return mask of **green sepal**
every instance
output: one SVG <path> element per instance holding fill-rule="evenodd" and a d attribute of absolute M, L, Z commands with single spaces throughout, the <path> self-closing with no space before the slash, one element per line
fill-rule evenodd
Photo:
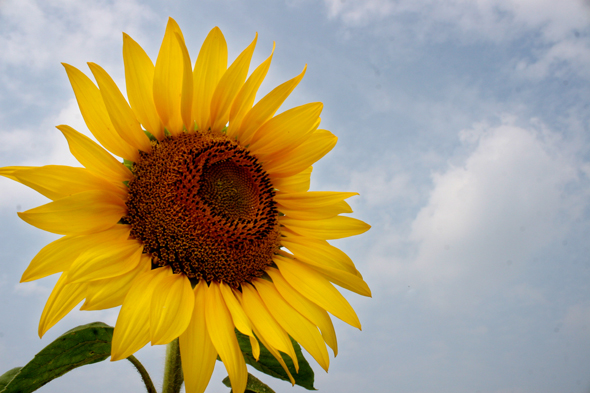
<path fill-rule="evenodd" d="M 251 347 L 249 337 L 236 330 L 238 341 L 240 348 L 243 353 L 246 363 L 250 365 L 259 371 L 275 378 L 290 382 L 289 376 L 278 361 L 262 343 L 260 343 L 260 355 L 258 361 L 254 358 Z M 298 343 L 291 338 L 292 343 L 296 354 L 299 365 L 299 372 L 296 372 L 294 365 L 291 359 L 288 355 L 281 353 L 282 357 L 295 381 L 295 384 L 310 390 L 316 390 L 313 385 L 314 383 L 314 372 L 305 358 Z"/>
<path fill-rule="evenodd" d="M 154 142 L 158 142 L 158 141 L 155 136 L 148 131 L 147 130 L 143 130 L 145 134 L 149 139 L 149 140 Z"/>
<path fill-rule="evenodd" d="M 124 159 L 123 164 L 125 166 L 131 171 L 133 171 L 133 168 L 134 162 L 126 159 Z"/>
<path fill-rule="evenodd" d="M 101 322 L 95 322 L 85 325 L 79 326 L 63 334 L 38 353 L 28 364 L 21 368 L 14 368 L 0 376 L 0 393 L 31 393 L 52 380 L 61 376 L 75 368 L 105 360 L 110 356 L 113 328 Z"/>
<path fill-rule="evenodd" d="M 252 374 L 248 373 L 248 378 L 245 393 L 276 393 L 270 387 L 252 375 Z M 224 385 L 231 388 L 231 384 L 229 376 L 222 381 Z M 233 392 L 233 388 L 230 392 Z"/>
<path fill-rule="evenodd" d="M 14 378 L 20 371 L 23 367 L 16 367 L 6 372 L 6 373 L 0 376 L 0 391 L 3 391 L 5 388 Z"/>

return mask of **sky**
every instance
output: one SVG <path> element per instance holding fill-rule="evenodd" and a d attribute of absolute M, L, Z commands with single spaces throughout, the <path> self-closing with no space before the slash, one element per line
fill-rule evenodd
<path fill-rule="evenodd" d="M 0 0 L 0 165 L 78 165 L 55 125 L 66 124 L 88 134 L 61 62 L 71 64 L 89 73 L 85 61 L 101 64 L 123 90 L 122 31 L 131 35 L 155 61 L 168 16 L 174 17 L 182 29 L 193 60 L 209 29 L 219 25 L 227 40 L 230 62 L 259 33 L 253 64 L 262 62 L 277 44 L 271 68 L 258 97 L 308 67 L 307 74 L 281 110 L 309 102 L 323 101 L 322 126 L 340 137 L 334 150 L 313 167 L 312 190 L 356 191 L 361 195 L 350 199 L 355 216 L 373 225 L 367 234 L 332 242 L 351 256 L 372 290 L 372 299 L 343 291 L 364 324 L 361 332 L 334 318 L 340 349 L 327 374 L 310 358 L 319 392 L 474 393 L 590 393 L 590 3 L 586 0 L 284 0 L 141 1 L 137 0 Z M 39 340 L 36 326 L 56 276 L 19 285 L 20 277 L 33 256 L 56 236 L 27 225 L 15 213 L 46 203 L 46 199 L 26 187 L 2 177 L 0 189 L 0 372 L 23 365 L 61 333 L 86 322 L 101 321 L 114 325 L 118 309 L 94 312 L 74 310 Z M 78 369 L 41 388 L 40 392 L 74 392 L 141 391 L 142 382 L 129 363 L 108 361 Z M 147 346 L 136 354 L 160 387 L 164 347 Z M 224 367 L 218 363 L 207 392 L 227 392 Z M 304 389 L 254 373 L 279 393 L 302 393 Z"/>

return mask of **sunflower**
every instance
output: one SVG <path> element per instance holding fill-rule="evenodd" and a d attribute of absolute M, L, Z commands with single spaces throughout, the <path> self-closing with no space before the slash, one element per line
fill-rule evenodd
<path fill-rule="evenodd" d="M 329 313 L 360 330 L 357 314 L 332 283 L 367 297 L 371 292 L 349 257 L 326 241 L 364 233 L 370 226 L 356 219 L 339 214 L 353 212 L 345 199 L 358 194 L 349 192 L 309 192 L 312 165 L 334 147 L 337 137 L 319 128 L 322 103 L 309 103 L 275 114 L 306 72 L 280 85 L 254 104 L 256 92 L 268 71 L 274 50 L 248 77 L 248 70 L 258 36 L 227 68 L 227 46 L 221 31 L 216 27 L 207 35 L 193 68 L 181 31 L 174 19 L 169 19 L 155 66 L 135 40 L 123 34 L 123 54 L 128 102 L 107 72 L 95 63 L 88 63 L 97 85 L 78 69 L 64 63 L 85 123 L 100 145 L 67 125 L 56 127 L 65 135 L 72 154 L 84 166 L 1 167 L 0 174 L 31 187 L 53 201 L 18 215 L 31 226 L 64 236 L 42 248 L 22 275 L 22 283 L 61 273 L 42 313 L 39 328 L 40 337 L 83 300 L 82 310 L 99 310 L 121 306 L 112 340 L 112 360 L 124 359 L 148 344 L 167 344 L 178 337 L 187 393 L 204 392 L 218 356 L 223 361 L 235 392 L 244 392 L 247 379 L 246 365 L 234 329 L 249 337 L 255 358 L 260 354 L 260 342 L 286 367 L 279 353 L 289 355 L 297 368 L 297 360 L 290 337 L 300 343 L 327 372 L 329 360 L 326 344 L 337 354 L 337 341 Z"/>

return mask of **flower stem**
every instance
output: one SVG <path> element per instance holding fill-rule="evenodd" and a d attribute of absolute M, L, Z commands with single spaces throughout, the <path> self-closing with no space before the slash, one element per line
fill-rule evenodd
<path fill-rule="evenodd" d="M 184 380 L 181 362 L 179 343 L 178 338 L 168 344 L 166 350 L 166 355 L 163 386 L 162 393 L 179 393 Z"/>
<path fill-rule="evenodd" d="M 157 393 L 157 392 L 149 375 L 144 367 L 139 361 L 139 360 L 132 355 L 127 358 L 135 367 L 136 368 L 145 384 L 147 392 L 150 393 Z"/>

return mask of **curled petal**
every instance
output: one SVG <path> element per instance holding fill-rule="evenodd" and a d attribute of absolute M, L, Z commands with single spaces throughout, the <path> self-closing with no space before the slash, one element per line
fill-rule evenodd
<path fill-rule="evenodd" d="M 58 322 L 78 304 L 83 300 L 86 295 L 87 284 L 83 283 L 71 284 L 67 284 L 67 273 L 63 273 L 54 288 L 45 306 L 40 320 L 38 332 L 40 338 L 53 326 Z"/>
<path fill-rule="evenodd" d="M 299 369 L 297 358 L 291 342 L 285 330 L 280 326 L 266 307 L 255 288 L 248 284 L 242 285 L 242 303 L 244 310 L 252 322 L 254 326 L 259 333 L 258 337 L 262 338 L 274 348 L 290 356 L 294 363 L 296 370 Z"/>
<path fill-rule="evenodd" d="M 269 310 L 277 321 L 288 333 L 292 337 L 298 342 L 312 355 L 325 371 L 328 371 L 329 363 L 329 357 L 323 340 L 316 326 L 303 316 L 286 301 L 280 294 L 271 282 L 259 279 L 253 282 L 256 287 L 260 296 Z"/>
<path fill-rule="evenodd" d="M 306 266 L 300 262 L 280 256 L 275 256 L 274 261 L 283 276 L 288 283 L 300 293 L 311 301 L 350 325 L 361 329 L 361 325 L 355 312 L 348 302 L 332 285 L 328 280 L 311 268 Z"/>
<path fill-rule="evenodd" d="M 288 303 L 319 328 L 325 341 L 333 349 L 335 357 L 338 352 L 336 334 L 333 324 L 327 312 L 316 304 L 309 300 L 298 292 L 288 283 L 277 269 L 271 268 L 267 272 L 272 279 L 275 286 L 278 291 Z"/>

